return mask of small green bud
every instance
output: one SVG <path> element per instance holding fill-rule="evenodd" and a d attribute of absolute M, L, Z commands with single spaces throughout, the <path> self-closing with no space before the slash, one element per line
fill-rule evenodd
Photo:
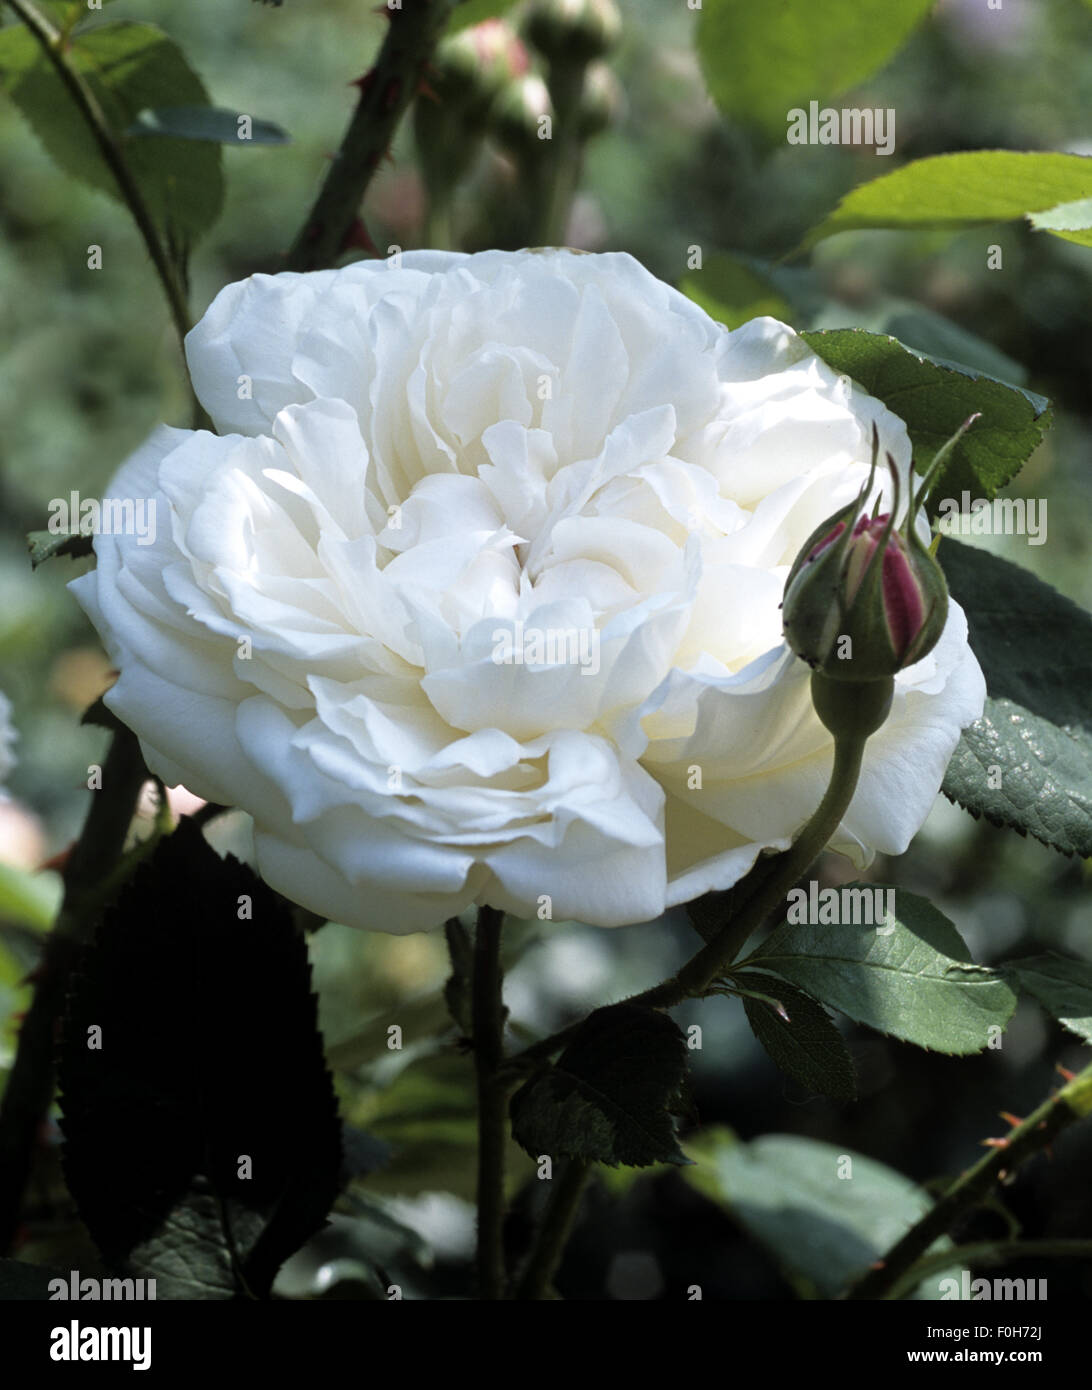
<path fill-rule="evenodd" d="M 588 67 L 580 100 L 578 123 L 579 136 L 583 139 L 588 139 L 606 129 L 616 118 L 621 108 L 622 99 L 620 86 L 614 74 L 606 64 L 597 62 Z"/>
<path fill-rule="evenodd" d="M 532 0 L 523 25 L 523 32 L 529 41 L 551 64 L 559 62 L 588 63 L 603 57 L 617 44 L 621 31 L 621 18 L 615 0 Z"/>
<path fill-rule="evenodd" d="M 490 109 L 489 120 L 491 130 L 499 145 L 519 160 L 536 159 L 549 150 L 552 131 L 553 108 L 546 84 L 540 76 L 529 73 L 507 84 Z"/>

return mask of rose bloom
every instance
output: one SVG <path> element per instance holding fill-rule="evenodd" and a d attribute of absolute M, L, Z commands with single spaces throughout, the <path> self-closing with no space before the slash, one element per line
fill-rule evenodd
<path fill-rule="evenodd" d="M 638 922 L 745 875 L 762 849 L 785 849 L 818 805 L 829 778 L 834 744 L 811 707 L 808 667 L 784 646 L 779 608 L 787 571 L 808 534 L 867 480 L 873 427 L 907 479 L 911 452 L 904 422 L 823 364 L 787 326 L 765 317 L 730 333 L 627 255 L 553 252 L 417 253 L 310 274 L 259 275 L 224 288 L 186 342 L 193 383 L 221 436 L 161 427 L 118 472 L 107 495 L 155 500 L 156 536 L 98 535 L 97 568 L 72 583 L 121 674 L 105 702 L 139 736 L 149 767 L 167 782 L 251 813 L 259 872 L 285 896 L 344 923 L 396 932 L 433 928 L 471 904 L 608 926 Z M 929 811 L 962 728 L 981 714 L 985 690 L 955 603 L 937 648 L 898 677 L 891 716 L 869 743 L 856 796 L 832 844 L 864 867 L 875 852 L 901 853 Z"/>

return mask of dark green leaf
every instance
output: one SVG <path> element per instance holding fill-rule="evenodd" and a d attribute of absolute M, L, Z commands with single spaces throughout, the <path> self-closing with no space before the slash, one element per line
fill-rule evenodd
<path fill-rule="evenodd" d="M 937 503 L 944 497 L 960 498 L 965 489 L 975 498 L 991 499 L 1015 475 L 1041 441 L 1051 422 L 1051 405 L 1045 398 L 1001 382 L 984 373 L 911 350 L 893 338 L 856 329 L 805 331 L 802 338 L 835 370 L 852 378 L 907 423 L 918 471 L 924 474 L 937 452 L 973 413 L 981 416 L 958 441 L 931 487 L 927 503 L 931 517 L 937 516 Z"/>
<path fill-rule="evenodd" d="M 105 116 L 157 225 L 182 242 L 194 239 L 217 219 L 224 198 L 219 146 L 178 139 L 150 141 L 128 137 L 125 133 L 143 108 L 162 105 L 202 106 L 208 103 L 207 92 L 176 44 L 155 26 L 120 21 L 95 26 L 73 36 L 65 51 L 67 60 L 87 82 Z M 119 188 L 75 102 L 29 32 L 16 25 L 0 33 L 0 81 L 34 129 L 48 153 L 65 172 L 119 199 Z"/>
<path fill-rule="evenodd" d="M 1017 995 L 998 973 L 968 961 L 966 948 L 951 922 L 925 898 L 895 889 L 895 912 L 879 925 L 783 923 L 741 964 L 776 973 L 856 1021 L 922 1047 L 953 1055 L 982 1051 L 1013 1014 Z M 847 884 L 844 888 L 874 890 L 882 885 Z"/>
<path fill-rule="evenodd" d="M 645 1167 L 657 1162 L 686 1163 L 676 1138 L 674 1114 L 687 1070 L 687 1045 L 679 1028 L 665 1015 L 639 1005 L 618 1004 L 592 1012 L 554 1065 L 525 1084 L 511 1100 L 513 1136 L 531 1156 L 576 1157 L 614 1165 Z"/>
<path fill-rule="evenodd" d="M 1005 967 L 1014 974 L 1022 986 L 1062 1025 L 1088 1043 L 1092 1043 L 1092 964 L 1059 956 L 1052 952 L 1038 956 L 1007 962 Z"/>
<path fill-rule="evenodd" d="M 291 138 L 281 127 L 272 122 L 255 118 L 230 110 L 205 106 L 149 107 L 141 111 L 126 133 L 135 136 L 168 136 L 193 141 L 203 141 L 239 146 L 289 143 Z"/>
<path fill-rule="evenodd" d="M 946 537 L 937 551 L 952 595 L 967 613 L 970 644 L 986 676 L 988 695 L 984 716 L 964 732 L 945 775 L 944 794 L 976 815 L 1032 835 L 1060 851 L 1085 857 L 1092 855 L 1092 617 L 1027 571 L 985 552 Z"/>
<path fill-rule="evenodd" d="M 696 1165 L 685 1170 L 685 1179 L 720 1206 L 768 1248 L 803 1296 L 834 1298 L 870 1266 L 930 1208 L 931 1201 L 921 1189 L 895 1170 L 846 1148 L 796 1136 L 769 1134 L 744 1145 L 727 1129 L 711 1129 L 686 1146 Z M 923 1298 L 938 1285 L 934 1277 L 916 1295 Z M 938 1251 L 950 1244 L 946 1238 L 930 1248 Z"/>
<path fill-rule="evenodd" d="M 929 10 L 933 0 L 825 0 L 780 0 L 775 4 L 761 4 L 751 0 L 703 0 L 696 39 L 708 90 L 720 109 L 738 122 L 757 125 L 784 139 L 787 111 L 817 96 L 832 97 L 861 81 L 886 63 Z"/>
<path fill-rule="evenodd" d="M 224 1297 L 247 1291 L 264 1297 L 280 1264 L 321 1226 L 337 1192 L 341 1159 L 336 1101 L 323 1059 L 305 943 L 293 927 L 289 908 L 241 863 L 220 859 L 191 822 L 164 837 L 102 919 L 96 940 L 85 953 L 68 1002 L 59 1070 L 66 1180 L 85 1223 L 108 1262 L 161 1281 L 159 1293 L 167 1297 Z M 101 1028 L 101 1048 L 89 1047 L 93 1028 Z"/>
<path fill-rule="evenodd" d="M 1055 209 L 1062 227 L 1051 226 L 1051 218 L 1040 219 L 1037 225 L 1071 240 L 1081 240 L 1084 233 L 1065 228 L 1064 224 L 1080 218 L 1062 216 L 1058 206 L 1086 199 L 1092 194 L 1092 159 L 1074 154 L 979 149 L 920 159 L 861 185 L 845 196 L 834 211 L 805 238 L 805 247 L 838 232 L 857 229 L 962 229 L 1010 221 Z"/>
<path fill-rule="evenodd" d="M 27 545 L 31 560 L 32 568 L 36 568 L 47 560 L 56 556 L 67 556 L 71 558 L 82 558 L 93 554 L 93 536 L 89 534 L 38 530 L 26 534 Z"/>
<path fill-rule="evenodd" d="M 776 977 L 747 971 L 735 983 L 773 998 L 782 1008 L 787 1018 L 764 1000 L 744 996 L 743 1002 L 747 1017 L 756 1036 L 775 1063 L 784 1071 L 807 1088 L 840 1101 L 854 1100 L 856 1093 L 856 1083 L 852 1059 L 841 1035 L 825 1010 L 810 996 Z"/>

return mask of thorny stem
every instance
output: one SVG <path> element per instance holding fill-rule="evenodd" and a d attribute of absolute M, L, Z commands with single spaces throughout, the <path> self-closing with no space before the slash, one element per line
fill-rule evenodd
<path fill-rule="evenodd" d="M 67 978 L 102 901 L 103 889 L 117 865 L 147 772 L 135 737 L 125 728 L 115 734 L 103 767 L 101 790 L 95 792 L 84 827 L 66 862 L 64 896 L 58 919 L 45 946 L 34 997 L 20 1029 L 17 1051 L 0 1108 L 0 1252 L 10 1251 L 16 1234 L 23 1196 L 30 1173 L 35 1142 L 53 1093 L 55 1024 L 63 1002 Z"/>
<path fill-rule="evenodd" d="M 502 1300 L 505 1295 L 505 1271 L 503 1239 L 507 1088 L 500 1071 L 503 1060 L 504 1014 L 500 947 L 503 913 L 485 906 L 479 910 L 475 937 L 472 982 L 472 1024 L 478 1100 L 478 1153 L 477 1188 L 478 1234 L 477 1253 L 478 1293 L 481 1300 Z"/>
<path fill-rule="evenodd" d="M 845 1296 L 852 1300 L 891 1298 L 904 1275 L 937 1239 L 945 1235 L 960 1217 L 976 1205 L 1004 1175 L 1044 1148 L 1066 1127 L 1092 1113 L 1092 1065 L 1084 1069 L 1011 1131 L 1003 1144 L 995 1147 L 951 1184 L 941 1199 L 887 1252 L 883 1259 L 851 1287 Z"/>
<path fill-rule="evenodd" d="M 455 0 L 404 0 L 400 9 L 388 9 L 389 28 L 373 68 L 360 82 L 361 95 L 340 146 L 331 163 L 322 186 L 285 261 L 286 270 L 301 272 L 330 267 L 345 248 L 369 183 L 388 150 L 397 125 L 416 92 L 428 62 L 455 6 Z"/>

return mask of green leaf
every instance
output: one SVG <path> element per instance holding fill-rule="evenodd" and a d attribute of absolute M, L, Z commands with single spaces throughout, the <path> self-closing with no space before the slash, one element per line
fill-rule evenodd
<path fill-rule="evenodd" d="M 709 92 L 721 111 L 738 122 L 758 126 L 785 137 L 787 110 L 819 97 L 820 105 L 876 72 L 898 49 L 933 5 L 931 0 L 823 0 L 778 0 L 778 4 L 759 4 L 752 0 L 703 0 L 697 33 L 698 54 Z"/>
<path fill-rule="evenodd" d="M 530 1080 L 512 1098 L 511 1109 L 513 1137 L 531 1156 L 576 1157 L 616 1165 L 643 1167 L 659 1162 L 682 1164 L 687 1161 L 677 1143 L 673 1111 L 682 1090 L 687 1068 L 687 1044 L 679 1028 L 665 1015 L 641 1006 L 625 1003 L 598 1009 L 589 1015 L 555 1064 Z"/>
<path fill-rule="evenodd" d="M 1053 953 L 1006 962 L 1006 968 L 1016 976 L 1019 982 L 1059 1023 L 1088 1043 L 1092 1043 L 1092 964 L 1060 956 Z"/>
<path fill-rule="evenodd" d="M 766 1135 L 744 1145 L 727 1129 L 715 1127 L 686 1146 L 696 1164 L 683 1173 L 688 1183 L 724 1209 L 769 1250 L 804 1297 L 834 1298 L 888 1250 L 932 1205 L 927 1195 L 911 1181 L 889 1167 L 846 1148 L 792 1135 Z M 937 1251 L 951 1245 L 945 1237 L 930 1248 Z M 925 1287 L 936 1288 L 935 1278 L 916 1295 L 925 1297 Z"/>
<path fill-rule="evenodd" d="M 237 860 L 221 860 L 190 821 L 183 821 L 136 871 L 114 907 L 108 908 L 71 984 L 59 1064 L 65 1178 L 82 1218 L 107 1262 L 159 1281 L 163 1297 L 265 1296 L 281 1263 L 321 1227 L 338 1190 L 341 1163 L 340 1128 L 331 1081 L 324 1064 L 306 950 L 287 905 Z"/>
<path fill-rule="evenodd" d="M 679 283 L 679 290 L 706 311 L 713 319 L 732 329 L 756 317 L 769 316 L 791 323 L 792 311 L 788 303 L 772 285 L 732 256 L 722 253 L 713 253 L 705 258 L 702 268 L 687 275 Z"/>
<path fill-rule="evenodd" d="M 878 1031 L 925 1048 L 951 1054 L 981 1052 L 991 1040 L 993 1028 L 1003 1028 L 1014 1011 L 1017 996 L 1000 974 L 969 961 L 967 951 L 953 924 L 926 899 L 900 889 L 894 890 L 895 912 L 880 925 L 783 923 L 741 965 L 775 972 L 825 1004 Z M 847 884 L 844 889 L 884 890 L 880 884 Z"/>
<path fill-rule="evenodd" d="M 780 1068 L 807 1088 L 840 1101 L 854 1100 L 856 1096 L 856 1082 L 852 1060 L 843 1038 L 827 1013 L 813 998 L 782 980 L 755 972 L 747 972 L 736 983 L 773 998 L 782 1008 L 786 1017 L 764 1000 L 744 996 L 743 1001 L 746 1014 L 757 1039 Z"/>
<path fill-rule="evenodd" d="M 193 141 L 204 141 L 243 147 L 250 145 L 290 143 L 291 137 L 278 125 L 269 121 L 247 116 L 231 110 L 206 106 L 151 107 L 142 110 L 127 130 L 127 134 L 137 136 L 168 136 Z M 244 120 L 250 122 L 249 127 L 239 125 Z"/>
<path fill-rule="evenodd" d="M 47 872 L 29 873 L 0 860 L 0 920 L 39 932 L 47 931 L 55 918 L 63 892 L 63 886 L 59 875 Z"/>
<path fill-rule="evenodd" d="M 142 109 L 159 105 L 207 106 L 208 94 L 177 45 L 155 26 L 121 21 L 95 26 L 73 36 L 64 52 L 69 63 L 88 83 L 121 147 L 156 224 L 182 242 L 193 240 L 216 220 L 223 202 L 221 155 L 218 145 L 178 139 L 147 141 L 125 134 Z M 31 34 L 18 25 L 0 32 L 0 82 L 30 123 L 48 153 L 66 173 L 121 200 L 118 186 L 71 95 Z"/>
<path fill-rule="evenodd" d="M 93 536 L 89 534 L 37 530 L 27 533 L 26 540 L 32 566 L 35 569 L 47 560 L 56 556 L 67 556 L 74 559 L 93 555 Z"/>
<path fill-rule="evenodd" d="M 1064 228 L 1053 227 L 1049 217 L 1037 225 L 1072 240 L 1083 240 L 1063 225 L 1068 220 L 1059 207 L 1092 197 L 1092 159 L 1074 154 L 981 150 L 934 156 L 918 160 L 853 189 L 821 224 L 809 233 L 800 249 L 808 248 L 820 240 L 843 231 L 865 229 L 947 229 L 955 231 L 1028 217 L 1036 225 L 1031 215 L 1057 211 Z"/>
<path fill-rule="evenodd" d="M 970 644 L 985 674 L 988 694 L 984 716 L 964 731 L 945 776 L 943 793 L 975 815 L 1029 834 L 1064 853 L 1092 856 L 1092 616 L 1021 567 L 947 537 L 937 551 L 953 597 L 966 611 Z"/>
<path fill-rule="evenodd" d="M 489 19 L 501 17 L 515 6 L 518 0 L 463 0 L 455 8 L 446 30 L 448 34 L 454 33 L 461 29 L 478 24 Z"/>
<path fill-rule="evenodd" d="M 1061 204 L 1044 212 L 1029 214 L 1029 220 L 1035 229 L 1050 231 L 1063 238 L 1085 246 L 1092 246 L 1092 198 L 1083 198 L 1070 202 Z"/>
<path fill-rule="evenodd" d="M 852 329 L 805 331 L 801 336 L 814 351 L 835 370 L 853 379 L 907 423 L 917 470 L 924 474 L 938 451 L 974 412 L 981 416 L 957 442 L 930 488 L 926 504 L 931 517 L 936 517 L 939 500 L 969 491 L 974 498 L 992 499 L 1000 488 L 1012 479 L 1042 440 L 1051 422 L 1051 405 L 1045 398 L 1001 382 L 984 373 L 914 351 L 893 338 Z"/>

